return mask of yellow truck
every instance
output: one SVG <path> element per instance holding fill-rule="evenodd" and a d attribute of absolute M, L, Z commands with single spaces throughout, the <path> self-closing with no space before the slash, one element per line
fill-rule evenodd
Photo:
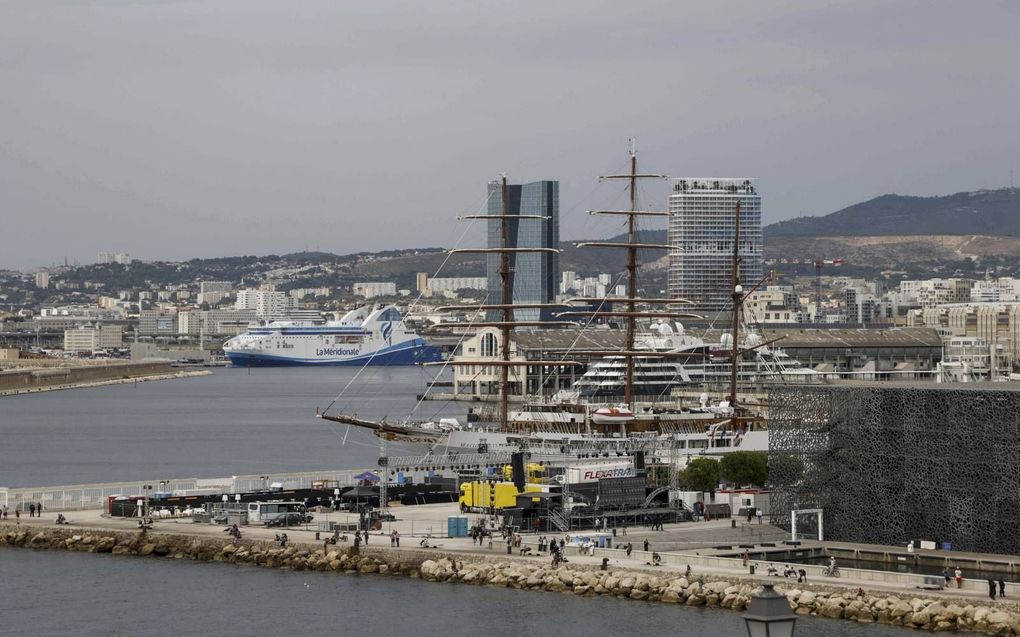
<path fill-rule="evenodd" d="M 500 509 L 512 507 L 516 505 L 516 496 L 524 492 L 538 492 L 542 490 L 543 485 L 531 484 L 525 485 L 524 491 L 520 493 L 513 483 L 508 481 L 492 483 L 481 481 L 461 483 L 459 502 L 462 511 L 486 511 L 491 508 Z"/>
<path fill-rule="evenodd" d="M 543 483 L 547 482 L 547 471 L 546 467 L 537 463 L 528 463 L 526 467 L 528 483 Z M 502 467 L 502 476 L 505 481 L 512 481 L 513 477 L 512 469 L 512 465 L 507 464 Z"/>

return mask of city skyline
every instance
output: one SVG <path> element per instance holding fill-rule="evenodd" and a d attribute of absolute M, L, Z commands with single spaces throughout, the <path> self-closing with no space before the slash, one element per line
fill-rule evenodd
<path fill-rule="evenodd" d="M 825 214 L 884 193 L 935 195 L 1007 185 L 1020 135 L 1019 87 L 1007 79 L 1020 48 L 1012 28 L 1020 9 L 1012 2 L 932 7 L 929 3 L 747 2 L 718 7 L 667 2 L 542 5 L 442 4 L 380 7 L 311 3 L 300 14 L 279 3 L 255 0 L 244 3 L 66 3 L 58 11 L 19 1 L 0 6 L 0 71 L 5 87 L 0 106 L 0 205 L 8 224 L 0 241 L 0 267 L 31 267 L 68 259 L 86 263 L 102 250 L 123 250 L 140 259 L 174 260 L 230 254 L 279 254 L 314 248 L 340 253 L 454 243 L 461 231 L 453 217 L 484 210 L 477 186 L 504 171 L 517 183 L 551 178 L 561 181 L 563 237 L 612 236 L 609 220 L 590 220 L 584 209 L 610 206 L 623 192 L 598 188 L 593 175 L 616 171 L 628 137 L 636 137 L 643 160 L 669 174 L 755 174 L 768 184 L 765 224 L 804 214 Z M 654 205 L 666 200 L 664 186 L 646 183 L 643 198 Z"/>

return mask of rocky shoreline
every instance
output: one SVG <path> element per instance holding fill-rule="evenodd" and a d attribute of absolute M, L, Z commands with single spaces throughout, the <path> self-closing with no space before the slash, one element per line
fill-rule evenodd
<path fill-rule="evenodd" d="M 454 582 L 556 592 L 585 596 L 611 596 L 643 601 L 743 611 L 759 582 L 697 573 L 688 579 L 670 571 L 654 572 L 635 569 L 614 569 L 607 571 L 581 566 L 561 566 L 555 569 L 534 562 L 509 559 L 496 560 L 415 550 L 363 549 L 356 554 L 351 548 L 323 548 L 303 543 L 281 548 L 272 543 L 256 541 L 234 541 L 185 535 L 60 529 L 29 529 L 7 525 L 0 528 L 0 545 L 15 547 L 247 564 L 272 568 L 406 576 L 433 582 Z M 784 593 L 796 613 L 866 623 L 874 622 L 933 631 L 969 631 L 995 635 L 1020 635 L 1020 611 L 918 595 L 868 594 L 858 598 L 852 591 L 820 586 L 788 587 L 779 584 L 776 589 Z"/>

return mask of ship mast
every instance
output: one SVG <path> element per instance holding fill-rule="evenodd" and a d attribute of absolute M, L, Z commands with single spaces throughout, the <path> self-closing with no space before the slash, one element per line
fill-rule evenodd
<path fill-rule="evenodd" d="M 741 261 L 739 253 L 740 231 L 740 218 L 741 206 L 738 200 L 735 210 L 734 236 L 732 260 L 731 287 L 732 302 L 731 347 L 731 366 L 729 396 L 730 403 L 736 416 L 737 412 L 736 393 L 739 361 L 738 356 L 740 355 L 738 343 L 740 315 L 742 311 L 743 291 L 740 283 L 739 268 Z"/>
<path fill-rule="evenodd" d="M 500 406 L 499 423 L 502 428 L 506 428 L 508 421 L 509 399 L 509 381 L 510 337 L 513 314 L 512 302 L 513 298 L 513 281 L 510 270 L 510 253 L 504 250 L 500 254 L 500 267 L 499 272 L 502 296 L 501 301 L 502 308 L 501 315 L 503 325 L 500 326 L 501 344 L 500 389 Z M 501 217 L 500 222 L 501 248 L 509 248 L 509 195 L 506 175 L 503 173 L 501 180 Z"/>
<path fill-rule="evenodd" d="M 638 179 L 665 179 L 667 175 L 657 174 L 638 174 L 636 142 L 630 139 L 630 173 L 626 174 L 599 176 L 599 180 L 624 179 L 628 181 L 630 205 L 629 210 L 623 211 L 610 210 L 588 211 L 594 215 L 627 215 L 627 243 L 598 242 L 578 244 L 578 247 L 605 247 L 626 249 L 627 255 L 628 294 L 626 299 L 627 309 L 626 313 L 597 312 L 598 315 L 611 315 L 624 316 L 626 320 L 625 350 L 626 372 L 624 391 L 624 402 L 630 407 L 633 403 L 635 340 L 637 319 L 645 314 L 636 311 L 636 302 L 643 300 L 638 298 L 638 274 L 637 253 L 638 249 L 671 249 L 668 244 L 648 244 L 638 243 L 636 236 L 636 218 L 640 216 L 667 217 L 669 212 L 638 210 L 637 191 Z"/>

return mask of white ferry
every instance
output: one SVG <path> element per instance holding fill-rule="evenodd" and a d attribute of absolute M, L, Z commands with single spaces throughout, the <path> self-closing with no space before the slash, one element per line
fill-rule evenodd
<path fill-rule="evenodd" d="M 426 340 L 407 328 L 399 312 L 392 306 L 379 307 L 366 305 L 349 312 L 339 321 L 320 323 L 308 321 L 276 321 L 250 329 L 245 333 L 230 339 L 223 345 L 224 353 L 234 366 L 354 365 L 406 365 L 437 361 L 441 358 L 439 349 L 428 344 Z"/>

